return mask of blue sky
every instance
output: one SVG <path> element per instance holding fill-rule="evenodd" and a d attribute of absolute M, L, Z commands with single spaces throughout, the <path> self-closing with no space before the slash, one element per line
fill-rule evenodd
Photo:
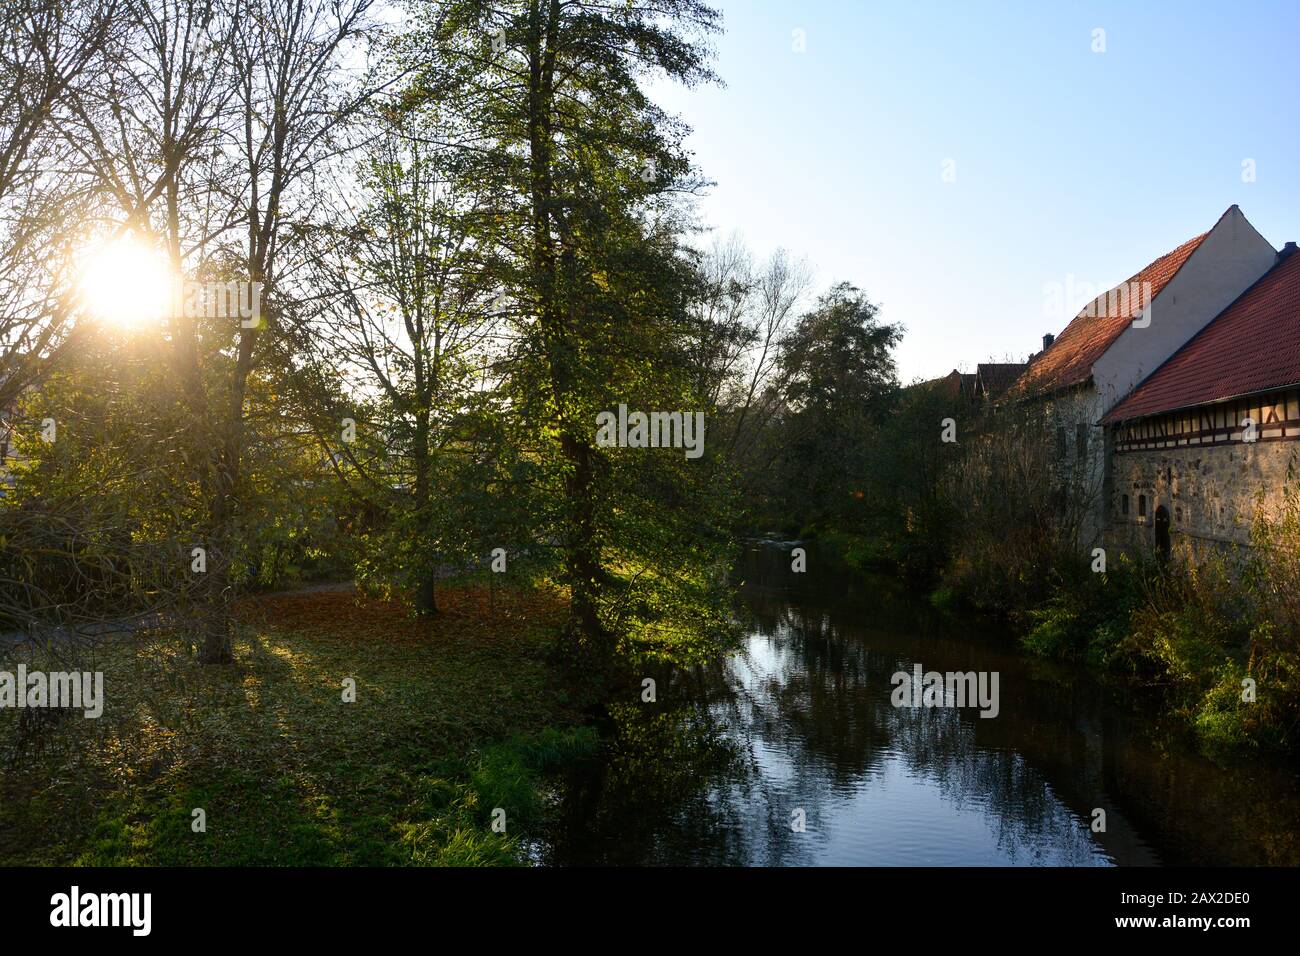
<path fill-rule="evenodd" d="M 908 327 L 898 358 L 902 379 L 934 376 L 981 361 L 1022 358 L 1069 320 L 1050 306 L 1049 290 L 1113 285 L 1212 224 L 1234 202 L 1276 248 L 1300 235 L 1300 0 L 1257 2 L 1004 3 L 849 0 L 714 0 L 726 17 L 715 66 L 726 86 L 690 90 L 656 85 L 656 99 L 695 128 L 688 143 L 704 173 L 716 181 L 700 210 L 721 236 L 738 230 L 758 254 L 781 246 L 814 265 L 819 291 L 838 279 L 852 281 L 883 307 L 883 317 Z M 1243 182 L 1243 161 L 1253 159 L 1255 182 Z M 1092 52 L 1097 28 L 1104 30 L 1105 52 Z M 794 30 L 804 30 L 806 50 L 796 53 Z"/>

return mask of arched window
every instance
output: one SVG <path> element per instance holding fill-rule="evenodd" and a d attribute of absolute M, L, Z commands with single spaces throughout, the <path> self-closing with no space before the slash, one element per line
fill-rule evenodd
<path fill-rule="evenodd" d="M 1170 518 L 1168 509 L 1162 505 L 1156 508 L 1154 521 L 1155 543 L 1158 556 L 1163 559 L 1169 558 L 1171 551 Z"/>
<path fill-rule="evenodd" d="M 1127 516 L 1129 513 L 1129 495 L 1123 494 L 1121 500 L 1121 511 L 1122 515 Z"/>
<path fill-rule="evenodd" d="M 1139 495 L 1138 500 L 1138 517 L 1146 517 L 1147 513 L 1147 504 L 1145 495 Z"/>

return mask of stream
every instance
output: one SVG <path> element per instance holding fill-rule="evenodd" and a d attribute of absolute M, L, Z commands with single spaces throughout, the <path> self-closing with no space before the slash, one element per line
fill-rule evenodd
<path fill-rule="evenodd" d="M 1018 650 L 1014 637 L 982 623 L 938 611 L 886 579 L 863 578 L 809 547 L 807 572 L 791 572 L 790 543 L 752 542 L 736 567 L 741 644 L 716 665 L 677 672 L 658 683 L 655 703 L 632 702 L 615 712 L 617 734 L 600 758 L 572 769 L 559 788 L 553 831 L 536 853 L 545 865 L 747 865 L 996 866 L 1293 865 L 1300 863 L 1300 773 L 1273 759 L 1248 756 L 1224 765 L 1201 755 L 1187 731 L 1120 688 L 1100 683 L 1081 668 L 1036 659 Z M 895 706 L 895 674 L 911 674 L 919 663 L 925 672 L 997 672 L 997 716 L 982 717 L 979 706 Z"/>

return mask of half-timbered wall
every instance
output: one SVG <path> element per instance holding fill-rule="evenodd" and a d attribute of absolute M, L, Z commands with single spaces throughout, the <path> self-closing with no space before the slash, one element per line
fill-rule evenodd
<path fill-rule="evenodd" d="M 1114 448 L 1118 454 L 1133 451 L 1246 442 L 1250 423 L 1254 425 L 1253 436 L 1258 442 L 1300 439 L 1300 388 L 1254 396 L 1138 420 L 1122 427 Z"/>
<path fill-rule="evenodd" d="M 1172 540 L 1196 553 L 1208 546 L 1247 544 L 1256 508 L 1275 501 L 1287 483 L 1300 480 L 1300 388 L 1137 421 L 1114 430 L 1114 451 L 1108 463 L 1109 525 L 1106 542 L 1123 547 L 1153 548 L 1155 515 L 1161 505 L 1168 510 Z M 1247 419 L 1255 423 L 1255 441 L 1245 441 Z"/>

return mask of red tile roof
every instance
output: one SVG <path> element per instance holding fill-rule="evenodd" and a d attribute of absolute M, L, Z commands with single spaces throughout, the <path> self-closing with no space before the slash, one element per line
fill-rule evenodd
<path fill-rule="evenodd" d="M 1275 265 L 1105 416 L 1105 422 L 1136 418 L 1293 385 L 1300 383 L 1300 254 L 1288 248 Z"/>
<path fill-rule="evenodd" d="M 1024 363 L 979 363 L 976 370 L 977 384 L 982 386 L 989 395 L 996 397 L 1009 389 L 1024 372 L 1028 366 Z"/>
<path fill-rule="evenodd" d="M 1048 348 L 1035 359 L 1017 384 L 1017 390 L 1029 393 L 1051 392 L 1081 384 L 1090 377 L 1093 365 L 1114 342 L 1137 314 L 1148 304 L 1144 283 L 1150 283 L 1149 298 L 1154 300 L 1206 237 L 1208 231 L 1188 241 L 1154 261 L 1128 280 L 1096 298 L 1078 314 Z M 1141 296 L 1127 296 L 1129 289 L 1144 290 Z M 1110 306 L 1118 301 L 1127 303 L 1124 308 L 1117 309 Z"/>

